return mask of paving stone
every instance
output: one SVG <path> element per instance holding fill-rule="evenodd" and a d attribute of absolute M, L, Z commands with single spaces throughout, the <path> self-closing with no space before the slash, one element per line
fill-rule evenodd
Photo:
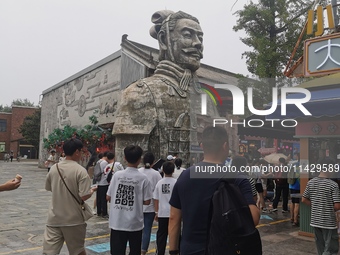
<path fill-rule="evenodd" d="M 1 181 L 3 182 L 15 177 L 16 172 L 23 176 L 22 185 L 16 190 L 8 192 L 0 192 L 0 255 L 9 255 L 13 254 L 28 255 L 33 255 L 42 254 L 42 248 L 43 236 L 51 194 L 44 189 L 45 178 L 47 173 L 46 169 L 39 169 L 37 161 L 31 161 L 28 160 L 19 162 L 0 162 Z M 298 228 L 292 227 L 289 221 L 284 221 L 290 218 L 289 213 L 283 215 L 280 211 L 276 213 L 268 213 L 266 218 L 261 220 L 259 230 L 262 238 L 264 255 L 285 255 L 290 254 L 299 255 L 316 254 L 315 244 L 313 238 L 301 237 L 297 235 Z M 86 246 L 109 243 L 109 231 L 108 220 L 95 216 L 88 221 Z M 87 249 L 87 255 L 109 255 L 109 252 L 97 253 Z M 150 242 L 150 254 L 155 254 L 155 242 Z M 68 255 L 65 244 L 60 255 Z M 94 196 L 88 200 L 89 205 L 93 205 Z M 155 234 L 157 230 L 157 224 L 155 224 L 152 233 Z"/>

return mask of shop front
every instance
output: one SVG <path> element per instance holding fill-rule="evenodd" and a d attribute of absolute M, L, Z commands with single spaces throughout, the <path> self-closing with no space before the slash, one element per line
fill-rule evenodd
<path fill-rule="evenodd" d="M 300 152 L 301 158 L 300 163 L 304 172 L 301 173 L 301 194 L 302 194 L 309 179 L 317 176 L 320 170 L 318 163 L 322 158 L 328 157 L 332 158 L 334 161 L 339 160 L 340 154 L 340 116 L 336 116 L 332 117 L 312 118 L 302 121 L 300 120 L 296 130 L 296 137 L 300 139 Z M 313 229 L 309 226 L 310 222 L 310 207 L 302 204 L 300 208 L 300 235 L 313 236 Z M 335 175 L 334 178 L 340 177 Z"/>
<path fill-rule="evenodd" d="M 312 114 L 307 116 L 299 109 L 293 105 L 288 105 L 286 115 L 282 116 L 280 107 L 272 114 L 266 117 L 269 119 L 293 119 L 297 121 L 294 137 L 300 140 L 300 165 L 303 170 L 301 173 L 301 185 L 300 190 L 302 195 L 306 187 L 308 180 L 318 174 L 317 164 L 319 160 L 328 157 L 337 160 L 340 156 L 340 125 L 340 92 L 339 83 L 340 73 L 316 79 L 299 85 L 298 87 L 308 89 L 311 95 L 310 100 L 302 105 Z M 310 226 L 310 207 L 303 204 L 300 205 L 300 235 L 313 236 L 313 230 Z M 288 99 L 298 98 L 302 96 L 298 94 L 292 94 L 287 96 Z"/>

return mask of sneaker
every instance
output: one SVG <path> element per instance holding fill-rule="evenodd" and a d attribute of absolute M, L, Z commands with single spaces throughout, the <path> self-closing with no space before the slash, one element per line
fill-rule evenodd
<path fill-rule="evenodd" d="M 94 210 L 93 213 L 93 215 L 97 215 L 97 211 Z"/>
<path fill-rule="evenodd" d="M 109 219 L 109 215 L 106 215 L 102 216 L 102 218 L 107 219 Z"/>
<path fill-rule="evenodd" d="M 273 208 L 272 211 L 273 212 L 277 212 L 279 210 L 277 208 Z"/>
<path fill-rule="evenodd" d="M 287 213 L 289 211 L 283 210 L 282 209 L 282 213 Z"/>
<path fill-rule="evenodd" d="M 267 213 L 268 212 L 267 208 L 262 208 L 262 213 Z"/>

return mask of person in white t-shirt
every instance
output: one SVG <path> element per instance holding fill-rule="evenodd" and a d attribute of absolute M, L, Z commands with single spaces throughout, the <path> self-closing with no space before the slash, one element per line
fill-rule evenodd
<path fill-rule="evenodd" d="M 47 160 L 48 164 L 47 169 L 48 167 L 48 172 L 49 172 L 51 167 L 56 163 L 57 163 L 56 152 L 55 150 L 51 150 L 50 154 Z"/>
<path fill-rule="evenodd" d="M 178 179 L 178 178 L 185 169 L 186 171 L 186 169 L 182 167 L 182 159 L 178 158 L 176 158 L 174 162 L 175 166 L 175 168 L 174 172 L 172 176 L 177 179 Z"/>
<path fill-rule="evenodd" d="M 168 234 L 168 226 L 170 214 L 170 206 L 169 202 L 171 197 L 173 188 L 177 180 L 177 179 L 173 178 L 173 175 L 175 167 L 174 163 L 170 162 L 165 162 L 163 165 L 164 178 L 160 180 L 157 184 L 153 193 L 154 206 L 156 213 L 155 217 L 155 221 L 158 221 L 158 227 L 156 243 L 157 250 L 156 255 L 164 255 L 165 253 L 166 246 Z"/>
<path fill-rule="evenodd" d="M 141 161 L 141 157 L 144 151 L 139 146 L 131 145 L 124 148 L 124 155 L 127 162 L 127 167 L 125 170 L 116 172 L 113 176 L 107 193 L 107 200 L 110 201 L 110 209 L 109 226 L 111 230 L 110 239 L 110 255 L 126 255 L 126 250 L 127 242 L 129 242 L 130 251 L 130 255 L 141 255 L 141 247 L 142 231 L 144 226 L 143 221 L 143 205 L 149 205 L 152 198 L 152 191 L 147 176 L 139 172 L 137 168 Z"/>
<path fill-rule="evenodd" d="M 144 226 L 142 238 L 142 247 L 141 254 L 143 255 L 147 253 L 150 241 L 152 227 L 155 216 L 155 212 L 153 203 L 153 199 L 152 198 L 150 205 L 144 205 L 143 208 L 144 222 Z M 141 173 L 145 174 L 150 182 L 151 190 L 153 192 L 159 180 L 163 179 L 162 178 L 160 173 L 152 168 L 151 168 L 155 160 L 154 154 L 151 152 L 147 152 L 143 157 L 143 159 L 144 167 L 138 169 Z"/>
<path fill-rule="evenodd" d="M 110 165 L 109 164 L 114 162 L 114 158 L 115 156 L 113 152 L 108 151 L 104 153 L 103 159 L 100 163 L 101 172 L 102 172 L 101 178 L 97 185 L 98 185 L 97 194 L 96 192 L 97 210 L 97 216 L 100 216 L 107 220 L 108 217 L 108 212 L 107 205 L 106 194 L 108 190 L 109 184 L 106 179 L 107 175 L 111 170 L 111 168 L 106 166 Z"/>
<path fill-rule="evenodd" d="M 64 152 L 62 152 L 59 158 L 59 162 L 60 162 L 66 159 L 66 156 Z"/>

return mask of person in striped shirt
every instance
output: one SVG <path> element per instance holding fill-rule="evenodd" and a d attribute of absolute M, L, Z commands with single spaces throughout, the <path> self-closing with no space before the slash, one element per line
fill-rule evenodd
<path fill-rule="evenodd" d="M 303 194 L 302 201 L 304 203 L 311 206 L 311 221 L 310 225 L 314 228 L 315 238 L 317 249 L 319 255 L 327 254 L 332 255 L 337 255 L 339 248 L 336 215 L 335 211 L 340 210 L 340 194 L 338 184 L 330 179 L 332 171 L 330 170 L 335 168 L 334 167 L 335 162 L 328 158 L 326 158 L 320 161 L 319 166 L 323 168 L 318 177 L 315 177 L 308 181 L 306 188 Z"/>

